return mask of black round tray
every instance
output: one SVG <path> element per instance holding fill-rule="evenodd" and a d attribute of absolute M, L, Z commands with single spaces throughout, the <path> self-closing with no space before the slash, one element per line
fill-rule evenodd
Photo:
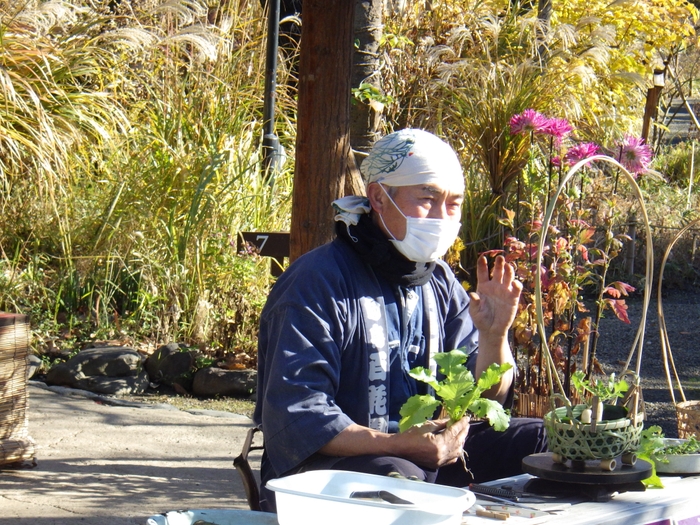
<path fill-rule="evenodd" d="M 524 458 L 522 462 L 523 471 L 534 476 L 548 480 L 562 482 L 584 484 L 623 485 L 641 481 L 651 476 L 652 472 L 652 466 L 648 461 L 638 460 L 635 465 L 624 465 L 618 459 L 616 468 L 611 471 L 601 470 L 599 460 L 586 460 L 584 465 L 572 466 L 570 461 L 565 464 L 555 463 L 552 459 L 552 454 L 548 452 L 530 455 Z"/>

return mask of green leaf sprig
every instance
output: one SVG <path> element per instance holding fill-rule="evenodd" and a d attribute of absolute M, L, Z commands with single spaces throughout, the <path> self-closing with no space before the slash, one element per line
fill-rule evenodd
<path fill-rule="evenodd" d="M 399 429 L 402 433 L 413 426 L 422 424 L 433 416 L 436 410 L 441 406 L 452 422 L 458 421 L 468 412 L 479 418 L 486 418 L 496 431 L 503 431 L 509 427 L 510 414 L 497 401 L 482 398 L 481 394 L 498 383 L 505 372 L 513 367 L 508 362 L 501 365 L 491 364 L 475 382 L 473 375 L 464 365 L 468 357 L 466 353 L 460 350 L 453 351 L 436 354 L 434 359 L 445 379 L 438 381 L 427 368 L 416 367 L 409 372 L 410 376 L 419 381 L 429 384 L 433 389 L 438 399 L 431 395 L 416 395 L 409 398 L 400 410 L 401 419 L 399 423 Z"/>
<path fill-rule="evenodd" d="M 654 487 L 663 488 L 663 483 L 656 473 L 656 463 L 669 463 L 667 455 L 676 455 L 695 454 L 700 453 L 700 442 L 695 436 L 691 436 L 688 440 L 683 443 L 676 445 L 667 445 L 664 439 L 664 435 L 661 427 L 657 425 L 653 425 L 643 430 L 641 435 L 640 446 L 636 453 L 638 458 L 648 461 L 652 464 L 652 476 L 642 481 L 647 487 Z"/>
<path fill-rule="evenodd" d="M 593 396 L 597 396 L 603 402 L 607 402 L 624 396 L 624 394 L 629 388 L 627 381 L 623 379 L 616 380 L 614 373 L 610 374 L 607 380 L 598 379 L 586 380 L 584 372 L 579 370 L 572 374 L 571 379 L 573 386 L 583 399 L 585 397 L 585 393 L 589 393 Z"/>
<path fill-rule="evenodd" d="M 639 449 L 636 452 L 637 457 L 650 463 L 652 467 L 652 472 L 651 476 L 643 480 L 643 484 L 647 487 L 654 488 L 664 488 L 663 482 L 656 472 L 656 468 L 655 464 L 658 460 L 657 455 L 664 446 L 662 427 L 654 425 L 647 428 L 642 431 Z"/>

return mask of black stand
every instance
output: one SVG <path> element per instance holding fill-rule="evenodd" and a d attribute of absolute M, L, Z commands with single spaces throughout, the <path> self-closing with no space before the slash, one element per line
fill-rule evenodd
<path fill-rule="evenodd" d="M 617 493 L 632 491 L 645 491 L 642 481 L 650 476 L 652 472 L 651 464 L 640 459 L 633 465 L 622 465 L 620 461 L 613 471 L 605 471 L 600 468 L 598 460 L 590 460 L 583 462 L 577 462 L 575 468 L 566 464 L 554 463 L 551 453 L 542 453 L 528 456 L 522 460 L 523 471 L 537 477 L 528 481 L 524 488 L 526 492 L 537 494 L 556 495 L 571 495 L 582 496 L 590 501 L 599 502 L 609 501 Z"/>

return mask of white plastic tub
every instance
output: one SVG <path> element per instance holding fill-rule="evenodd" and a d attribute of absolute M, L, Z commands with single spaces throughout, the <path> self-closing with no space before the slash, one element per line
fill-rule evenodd
<path fill-rule="evenodd" d="M 215 525 L 278 525 L 277 519 L 277 515 L 272 513 L 257 512 L 246 510 L 226 509 L 222 510 L 214 509 L 202 509 L 196 510 L 173 511 L 149 517 L 147 521 L 147 525 L 193 525 L 198 522 L 202 522 Z"/>
<path fill-rule="evenodd" d="M 346 471 L 320 470 L 293 475 L 268 481 L 266 487 L 276 492 L 278 519 L 280 525 L 387 525 L 391 524 L 410 525 L 460 525 L 462 513 L 475 503 L 475 496 L 467 490 L 421 482 Z M 389 502 L 349 498 L 352 492 L 385 490 L 413 504 L 394 504 Z"/>

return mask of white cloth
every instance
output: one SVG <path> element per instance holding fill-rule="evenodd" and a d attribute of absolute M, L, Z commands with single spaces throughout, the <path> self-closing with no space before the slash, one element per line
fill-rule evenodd
<path fill-rule="evenodd" d="M 407 186 L 421 184 L 432 184 L 442 189 L 459 194 L 464 192 L 465 186 L 463 172 L 455 151 L 445 142 L 431 133 L 417 129 L 405 129 L 387 135 L 376 142 L 368 156 L 360 167 L 366 183 L 379 182 L 388 186 Z"/>
<path fill-rule="evenodd" d="M 423 130 L 409 128 L 389 134 L 377 141 L 360 168 L 366 183 L 378 182 L 388 186 L 407 186 L 421 184 L 431 184 L 456 194 L 463 194 L 465 186 L 463 172 L 456 154 L 450 146 L 433 134 Z M 334 217 L 335 221 L 341 221 L 350 226 L 357 224 L 361 215 L 371 212 L 370 202 L 366 197 L 356 196 L 347 196 L 333 202 L 332 206 L 336 213 Z"/>
<path fill-rule="evenodd" d="M 357 224 L 361 215 L 364 214 L 368 214 L 371 210 L 369 201 L 366 197 L 356 196 L 347 196 L 332 202 L 332 206 L 336 213 L 334 217 L 335 221 L 340 221 L 345 222 L 348 226 Z"/>

